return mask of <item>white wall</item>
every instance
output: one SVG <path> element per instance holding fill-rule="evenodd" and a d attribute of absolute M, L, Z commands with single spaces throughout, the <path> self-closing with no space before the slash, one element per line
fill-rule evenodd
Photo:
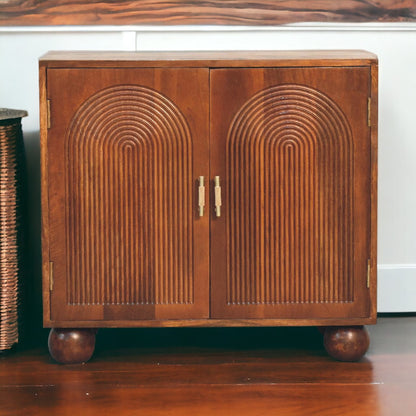
<path fill-rule="evenodd" d="M 416 193 L 414 187 L 416 183 L 416 133 L 415 129 L 416 109 L 416 24 L 302 24 L 270 28 L 220 27 L 135 27 L 0 28 L 0 107 L 27 109 L 30 116 L 23 121 L 30 183 L 31 235 L 31 249 L 35 254 L 34 267 L 38 267 L 39 239 L 39 208 L 38 81 L 37 58 L 48 50 L 80 49 L 87 50 L 194 50 L 319 49 L 366 49 L 378 54 L 380 63 L 379 95 L 379 207 L 378 253 L 379 273 L 379 312 L 416 311 L 416 214 Z"/>

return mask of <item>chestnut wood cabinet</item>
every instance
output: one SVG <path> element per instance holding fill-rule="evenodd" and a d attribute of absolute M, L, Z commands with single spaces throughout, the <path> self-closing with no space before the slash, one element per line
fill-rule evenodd
<path fill-rule="evenodd" d="M 325 344 L 331 355 L 344 360 L 361 358 L 368 345 L 368 336 L 362 325 L 376 323 L 376 300 L 377 58 L 366 51 L 272 51 L 268 52 L 193 52 L 133 53 L 51 52 L 40 59 L 42 182 L 42 232 L 44 299 L 44 325 L 53 328 L 49 343 L 51 354 L 60 362 L 86 361 L 94 350 L 94 328 L 137 326 L 229 326 L 312 325 L 332 327 L 325 332 Z M 352 336 L 356 341 L 347 348 Z"/>

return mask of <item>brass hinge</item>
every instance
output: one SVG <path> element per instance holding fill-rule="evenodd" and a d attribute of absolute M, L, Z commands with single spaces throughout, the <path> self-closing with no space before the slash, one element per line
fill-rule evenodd
<path fill-rule="evenodd" d="M 47 99 L 47 128 L 49 129 L 51 126 L 51 103 L 50 99 Z"/>
<path fill-rule="evenodd" d="M 49 262 L 49 290 L 52 291 L 53 291 L 54 285 L 54 264 L 53 262 Z"/>
<path fill-rule="evenodd" d="M 370 281 L 371 265 L 371 261 L 372 260 L 368 259 L 367 264 L 367 288 L 370 288 Z"/>
<path fill-rule="evenodd" d="M 371 97 L 368 97 L 367 110 L 368 114 L 367 112 L 367 121 L 368 127 L 371 127 Z"/>

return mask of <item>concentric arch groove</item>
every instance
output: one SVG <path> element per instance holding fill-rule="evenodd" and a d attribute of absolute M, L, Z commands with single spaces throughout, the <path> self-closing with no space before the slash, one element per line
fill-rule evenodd
<path fill-rule="evenodd" d="M 228 133 L 226 154 L 228 194 L 227 237 L 228 254 L 227 285 L 227 304 L 335 303 L 352 302 L 354 298 L 352 255 L 354 237 L 352 228 L 354 151 L 351 129 L 343 112 L 333 100 L 318 90 L 303 85 L 287 84 L 270 87 L 261 91 L 249 99 L 235 115 Z"/>
<path fill-rule="evenodd" d="M 66 193 L 68 201 L 66 211 L 67 243 L 67 303 L 75 305 L 174 304 L 193 303 L 192 200 L 192 144 L 190 130 L 183 116 L 174 103 L 160 93 L 149 88 L 135 85 L 119 85 L 99 91 L 83 103 L 73 117 L 65 138 L 66 166 Z"/>

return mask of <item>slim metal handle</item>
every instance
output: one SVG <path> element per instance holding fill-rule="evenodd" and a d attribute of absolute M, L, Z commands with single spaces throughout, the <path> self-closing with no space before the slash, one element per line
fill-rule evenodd
<path fill-rule="evenodd" d="M 222 203 L 221 198 L 221 193 L 220 178 L 219 176 L 215 176 L 214 180 L 215 188 L 214 186 L 215 202 L 215 209 L 216 217 L 220 217 L 221 215 L 221 207 Z"/>
<path fill-rule="evenodd" d="M 198 198 L 199 215 L 201 218 L 204 214 L 205 198 L 205 191 L 204 180 L 204 176 L 199 176 Z"/>

